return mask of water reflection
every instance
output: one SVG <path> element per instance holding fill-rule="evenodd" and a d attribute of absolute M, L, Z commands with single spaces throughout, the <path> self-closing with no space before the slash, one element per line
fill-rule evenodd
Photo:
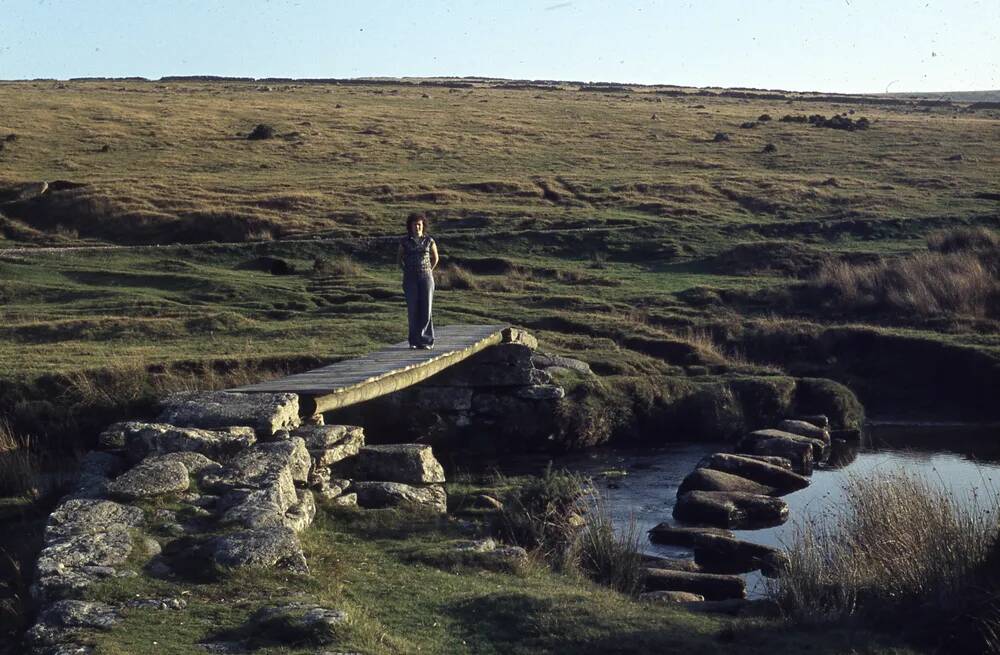
<path fill-rule="evenodd" d="M 734 531 L 738 538 L 773 546 L 786 547 L 793 539 L 797 523 L 804 521 L 821 521 L 842 499 L 842 485 L 849 476 L 867 476 L 885 472 L 902 470 L 923 475 L 934 481 L 939 481 L 959 497 L 1000 491 L 1000 438 L 996 426 L 961 430 L 953 427 L 878 425 L 868 430 L 861 444 L 835 443 L 830 465 L 816 470 L 809 487 L 782 497 L 789 505 L 791 519 L 786 524 L 764 529 Z M 642 534 L 661 522 L 675 523 L 672 512 L 679 484 L 706 454 L 731 450 L 731 444 L 700 444 L 676 444 L 656 450 L 610 450 L 557 458 L 554 465 L 591 476 L 606 498 L 606 504 L 616 525 L 625 527 L 633 518 Z M 663 556 L 691 558 L 691 550 L 682 547 L 653 544 L 644 540 L 643 547 L 646 553 Z M 753 596 L 763 594 L 763 582 L 758 573 L 747 576 L 749 594 Z"/>

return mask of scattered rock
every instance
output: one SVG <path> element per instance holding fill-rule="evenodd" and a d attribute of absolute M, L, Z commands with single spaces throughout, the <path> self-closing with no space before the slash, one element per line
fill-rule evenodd
<path fill-rule="evenodd" d="M 787 493 L 808 487 L 810 480 L 785 468 L 763 461 L 748 456 L 724 453 L 717 453 L 706 457 L 699 462 L 698 466 L 737 475 L 774 489 L 783 493 Z M 791 463 L 786 459 L 787 466 L 790 470 Z"/>
<path fill-rule="evenodd" d="M 101 146 L 100 151 L 101 152 L 103 153 L 107 153 L 111 151 L 111 147 L 110 144 L 105 144 Z"/>
<path fill-rule="evenodd" d="M 776 144 L 769 142 L 763 147 L 762 152 L 765 153 L 773 153 L 777 151 L 777 147 Z"/>
<path fill-rule="evenodd" d="M 361 448 L 356 456 L 335 465 L 331 470 L 340 477 L 364 481 L 389 481 L 413 484 L 445 483 L 445 478 L 443 468 L 434 456 L 430 446 L 419 444 L 394 444 L 392 445 L 368 446 Z"/>
<path fill-rule="evenodd" d="M 768 496 L 735 492 L 691 491 L 679 497 L 674 507 L 673 514 L 675 519 L 688 523 L 705 524 L 734 529 L 752 529 L 783 524 L 787 520 L 789 513 L 787 504 L 780 499 Z"/>
<path fill-rule="evenodd" d="M 590 365 L 583 361 L 573 358 L 557 355 L 552 355 L 539 352 L 534 352 L 531 356 L 530 362 L 539 369 L 546 369 L 555 367 L 560 368 L 569 369 L 588 376 L 594 375 Z"/>
<path fill-rule="evenodd" d="M 638 600 L 646 602 L 669 604 L 673 603 L 696 602 L 701 602 L 705 601 L 705 597 L 699 594 L 682 591 L 671 591 L 661 590 L 638 594 Z"/>
<path fill-rule="evenodd" d="M 181 461 L 171 460 L 162 460 L 157 457 L 150 457 L 115 479 L 109 484 L 108 489 L 111 494 L 128 500 L 133 500 L 186 491 L 190 482 L 188 469 Z"/>
<path fill-rule="evenodd" d="M 946 161 L 962 161 L 964 156 L 960 153 L 956 153 L 946 158 Z"/>
<path fill-rule="evenodd" d="M 349 493 L 347 494 L 342 494 L 330 500 L 331 504 L 338 507 L 357 507 L 358 503 L 358 495 L 355 493 Z"/>
<path fill-rule="evenodd" d="M 186 600 L 182 598 L 150 598 L 146 599 L 133 599 L 126 602 L 124 607 L 138 609 L 171 610 L 176 611 L 185 609 L 188 604 Z"/>
<path fill-rule="evenodd" d="M 248 426 L 253 428 L 261 438 L 268 438 L 280 430 L 290 430 L 300 425 L 298 395 L 288 393 L 240 393 L 220 391 L 207 392 L 184 392 L 172 394 L 162 403 L 163 410 L 158 420 L 172 425 L 206 429 L 223 428 L 231 426 Z"/>
<path fill-rule="evenodd" d="M 713 142 L 725 142 L 730 141 L 730 137 L 728 133 L 722 132 L 716 132 L 713 138 Z"/>
<path fill-rule="evenodd" d="M 757 123 L 753 121 L 748 121 L 740 124 L 740 128 L 745 129 L 751 129 L 756 127 Z"/>
<path fill-rule="evenodd" d="M 734 491 L 764 495 L 771 495 L 776 492 L 774 488 L 734 474 L 708 468 L 697 468 L 686 476 L 678 488 L 677 495 L 679 496 L 690 491 L 718 491 L 723 492 Z"/>
<path fill-rule="evenodd" d="M 406 506 L 418 506 L 442 513 L 447 512 L 447 498 L 446 493 L 442 485 L 415 486 L 396 482 L 368 482 L 354 481 L 349 490 L 357 496 L 357 501 L 360 506 L 367 508 L 380 508 Z"/>
<path fill-rule="evenodd" d="M 244 530 L 225 535 L 216 540 L 212 558 L 217 565 L 227 568 L 265 568 L 274 567 L 283 568 L 300 573 L 308 573 L 308 567 L 299 542 L 293 530 L 286 527 L 277 527 L 255 530 Z"/>
<path fill-rule="evenodd" d="M 765 113 L 761 115 L 760 115 L 757 120 L 759 122 L 767 122 L 772 120 L 772 118 L 769 114 Z"/>
<path fill-rule="evenodd" d="M 702 573 L 692 573 L 659 569 L 645 569 L 644 584 L 646 591 L 677 591 L 697 594 L 708 600 L 743 599 L 746 595 L 746 588 L 745 581 L 738 576 Z"/>

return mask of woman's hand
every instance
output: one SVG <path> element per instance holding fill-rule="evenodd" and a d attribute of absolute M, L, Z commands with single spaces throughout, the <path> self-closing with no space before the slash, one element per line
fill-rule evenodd
<path fill-rule="evenodd" d="M 431 264 L 431 270 L 434 270 L 437 266 L 439 262 L 439 256 L 436 241 L 432 241 L 430 250 Z"/>

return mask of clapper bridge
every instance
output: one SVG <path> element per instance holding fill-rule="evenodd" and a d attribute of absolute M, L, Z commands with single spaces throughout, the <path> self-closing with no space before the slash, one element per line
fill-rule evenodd
<path fill-rule="evenodd" d="M 239 392 L 298 393 L 301 410 L 304 415 L 320 413 L 362 402 L 399 390 L 419 382 L 491 346 L 502 343 L 522 343 L 527 336 L 521 331 L 504 325 L 453 325 L 436 329 L 434 348 L 429 350 L 411 349 L 407 342 L 398 343 L 360 357 L 343 361 L 295 375 L 231 389 Z"/>

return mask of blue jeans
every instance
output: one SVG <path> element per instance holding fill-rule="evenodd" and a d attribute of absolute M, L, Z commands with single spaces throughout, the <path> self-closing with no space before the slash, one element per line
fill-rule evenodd
<path fill-rule="evenodd" d="M 410 346 L 428 346 L 434 344 L 434 332 L 431 314 L 432 308 L 433 294 L 435 286 L 432 272 L 428 270 L 421 270 L 417 271 L 405 270 L 403 278 L 403 288 L 407 304 L 408 326 L 408 338 Z"/>

